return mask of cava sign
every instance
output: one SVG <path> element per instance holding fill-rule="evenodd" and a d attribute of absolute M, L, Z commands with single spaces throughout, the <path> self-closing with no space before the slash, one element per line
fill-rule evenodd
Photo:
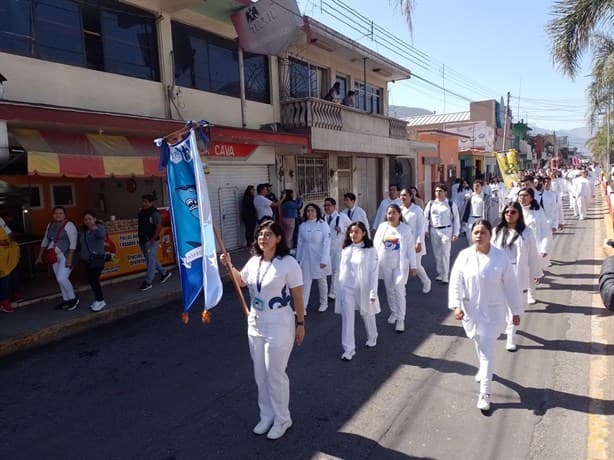
<path fill-rule="evenodd" d="M 257 147 L 256 145 L 212 142 L 206 150 L 200 153 L 213 157 L 249 157 Z"/>
<path fill-rule="evenodd" d="M 288 46 L 295 36 L 302 24 L 302 18 L 296 0 L 261 0 L 232 14 L 231 18 L 238 35 L 241 48 L 247 52 L 266 55 L 280 55 Z"/>

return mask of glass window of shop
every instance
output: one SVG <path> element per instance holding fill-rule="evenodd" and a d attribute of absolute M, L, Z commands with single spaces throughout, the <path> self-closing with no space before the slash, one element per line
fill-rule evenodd
<path fill-rule="evenodd" d="M 0 50 L 67 64 L 86 67 L 97 70 L 151 80 L 159 80 L 159 71 L 155 17 L 151 14 L 139 9 L 111 0 L 101 0 L 90 3 L 74 0 L 5 0 L 0 3 Z"/>
<path fill-rule="evenodd" d="M 381 114 L 382 106 L 381 101 L 382 89 L 367 84 L 365 88 L 365 83 L 355 82 L 354 89 L 356 93 L 354 99 L 356 108 L 363 110 L 370 113 Z M 366 92 L 366 98 L 364 97 Z"/>
<path fill-rule="evenodd" d="M 290 78 L 290 97 L 294 98 L 317 97 L 322 97 L 322 83 L 324 74 L 324 70 L 307 62 L 294 58 L 289 58 Z"/>
<path fill-rule="evenodd" d="M 240 87 L 238 53 L 238 46 L 236 41 L 226 39 L 199 29 L 176 22 L 172 22 L 172 29 L 175 81 L 179 85 L 234 97 L 240 97 Z M 244 68 L 246 99 L 266 103 L 270 103 L 268 56 L 244 53 Z"/>

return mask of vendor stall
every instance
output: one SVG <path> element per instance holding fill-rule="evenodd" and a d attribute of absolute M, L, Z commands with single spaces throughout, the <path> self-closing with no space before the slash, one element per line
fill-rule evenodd
<path fill-rule="evenodd" d="M 105 242 L 105 252 L 110 254 L 111 260 L 106 263 L 101 276 L 103 280 L 125 275 L 136 272 L 143 272 L 146 268 L 145 259 L 140 249 L 138 237 L 138 219 L 123 219 L 121 220 L 111 220 L 104 223 L 107 233 L 107 238 Z M 162 218 L 162 228 L 160 234 L 160 244 L 158 248 L 158 261 L 163 265 L 175 264 L 175 252 L 168 208 L 158 208 Z"/>

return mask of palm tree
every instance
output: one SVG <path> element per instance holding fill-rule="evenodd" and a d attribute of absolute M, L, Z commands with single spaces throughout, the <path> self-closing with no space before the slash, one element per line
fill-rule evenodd
<path fill-rule="evenodd" d="M 614 0 L 557 0 L 551 10 L 555 18 L 548 23 L 547 29 L 552 41 L 552 54 L 556 65 L 561 69 L 563 73 L 573 78 L 578 72 L 581 57 L 590 45 L 591 36 L 603 25 L 609 28 L 614 21 Z"/>
<path fill-rule="evenodd" d="M 389 3 L 397 4 L 395 5 L 400 8 L 403 15 L 405 17 L 410 31 L 413 29 L 412 21 L 415 4 L 414 0 L 389 0 Z"/>
<path fill-rule="evenodd" d="M 590 105 L 589 108 L 589 120 L 592 127 L 594 127 L 599 114 L 608 109 L 614 102 L 614 39 L 598 33 L 592 40 L 592 47 L 594 51 L 592 71 L 593 80 L 587 90 Z"/>

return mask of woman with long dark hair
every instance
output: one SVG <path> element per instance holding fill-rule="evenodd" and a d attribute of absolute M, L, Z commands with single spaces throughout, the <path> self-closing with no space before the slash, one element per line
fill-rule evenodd
<path fill-rule="evenodd" d="M 372 348 L 376 346 L 378 336 L 375 315 L 381 312 L 377 294 L 378 284 L 378 264 L 377 253 L 369 236 L 365 225 L 361 222 L 353 222 L 346 230 L 339 269 L 335 307 L 335 313 L 341 314 L 342 320 L 342 343 L 343 353 L 341 360 L 350 361 L 356 353 L 355 338 L 355 312 L 359 311 L 364 323 L 367 337 L 365 347 Z"/>
<path fill-rule="evenodd" d="M 526 300 L 529 286 L 543 275 L 534 235 L 532 229 L 526 226 L 522 212 L 522 206 L 516 201 L 505 206 L 501 215 L 501 220 L 493 232 L 491 243 L 496 247 L 503 250 L 509 258 L 518 282 L 521 298 Z M 516 327 L 512 321 L 512 317 L 508 314 L 506 332 L 507 336 L 506 351 L 517 351 L 515 340 Z"/>
<path fill-rule="evenodd" d="M 254 199 L 256 192 L 254 185 L 248 185 L 244 193 L 241 206 L 241 217 L 244 223 L 245 229 L 246 244 L 248 247 L 252 246 L 254 239 L 254 234 L 257 221 L 257 213 L 254 204 Z"/>
<path fill-rule="evenodd" d="M 514 325 L 519 326 L 520 316 L 523 312 L 517 280 L 508 257 L 503 251 L 491 245 L 492 225 L 485 218 L 474 222 L 471 231 L 473 244 L 459 253 L 451 272 L 448 299 L 448 308 L 454 312 L 455 319 L 461 320 L 467 337 L 474 341 L 479 364 L 476 380 L 480 382 L 480 391 L 477 404 L 478 409 L 485 411 L 490 410 L 490 398 L 494 367 L 495 349 L 498 336 L 505 330 L 508 310 Z"/>
<path fill-rule="evenodd" d="M 240 286 L 249 288 L 251 302 L 247 329 L 249 345 L 258 392 L 258 403 L 260 411 L 260 419 L 253 429 L 254 434 L 261 435 L 265 434 L 272 440 L 281 438 L 292 425 L 289 407 L 289 380 L 285 370 L 294 344 L 301 345 L 305 336 L 304 321 L 304 309 L 302 297 L 302 277 L 301 270 L 295 259 L 290 255 L 280 225 L 269 219 L 260 224 L 256 230 L 256 240 L 254 244 L 251 257 L 241 271 L 232 266 L 230 255 L 221 255 L 220 260 L 229 266 L 232 275 Z M 289 306 L 292 300 L 295 311 Z"/>
<path fill-rule="evenodd" d="M 522 207 L 523 216 L 525 224 L 533 231 L 536 241 L 537 248 L 540 258 L 539 258 L 542 268 L 545 264 L 548 253 L 549 239 L 551 236 L 551 231 L 547 220 L 547 216 L 535 198 L 534 190 L 530 188 L 522 188 L 518 194 L 518 201 Z M 528 289 L 527 298 L 528 304 L 536 304 L 535 294 L 536 290 L 535 283 L 531 282 Z"/>
<path fill-rule="evenodd" d="M 299 225 L 296 258 L 301 267 L 303 275 L 303 301 L 305 308 L 305 314 L 307 314 L 308 303 L 313 280 L 318 280 L 319 298 L 319 312 L 325 312 L 328 307 L 328 291 L 327 276 L 331 274 L 330 259 L 330 249 L 331 239 L 330 228 L 324 220 L 320 207 L 313 203 L 309 203 L 304 207 L 303 222 Z"/>
<path fill-rule="evenodd" d="M 388 323 L 395 324 L 395 331 L 401 333 L 405 331 L 406 303 L 406 285 L 409 276 L 416 276 L 416 261 L 415 238 L 410 227 L 403 222 L 400 206 L 391 203 L 386 210 L 386 221 L 379 225 L 373 240 L 378 255 L 379 277 L 383 279 L 388 303 L 391 311 Z"/>
<path fill-rule="evenodd" d="M 104 267 L 105 259 L 105 253 L 104 244 L 106 236 L 106 231 L 103 224 L 97 221 L 95 213 L 87 210 L 83 215 L 83 229 L 80 233 L 79 237 L 80 247 L 80 259 L 84 263 L 86 270 L 88 282 L 92 289 L 94 296 L 94 302 L 90 305 L 90 309 L 95 312 L 99 312 L 106 306 L 100 282 L 100 276 Z"/>

